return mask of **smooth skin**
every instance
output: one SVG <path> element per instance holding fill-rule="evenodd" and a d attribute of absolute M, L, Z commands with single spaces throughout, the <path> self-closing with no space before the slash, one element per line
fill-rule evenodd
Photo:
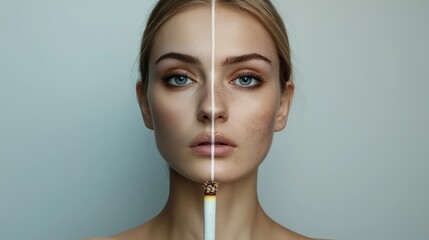
<path fill-rule="evenodd" d="M 215 88 L 215 109 L 211 108 L 210 82 L 211 60 L 211 11 L 209 6 L 200 6 L 185 10 L 175 15 L 162 26 L 155 39 L 149 62 L 149 83 L 146 90 L 139 81 L 136 87 L 138 100 L 145 124 L 149 128 L 154 130 L 157 145 L 161 154 L 170 166 L 170 194 L 164 209 L 154 218 L 146 223 L 112 237 L 117 240 L 168 239 L 201 240 L 203 235 L 203 204 L 202 183 L 210 178 L 210 156 L 198 154 L 189 147 L 192 141 L 201 134 L 210 133 L 211 120 L 215 122 L 216 136 L 222 136 L 232 141 L 235 146 L 232 152 L 222 156 L 217 156 L 215 161 L 215 179 L 221 183 L 217 197 L 216 238 L 224 240 L 281 239 L 309 239 L 278 224 L 266 215 L 258 201 L 257 192 L 257 171 L 269 150 L 274 132 L 282 130 L 286 125 L 294 91 L 293 81 L 288 81 L 284 89 L 280 89 L 279 74 L 279 61 L 272 39 L 263 26 L 253 17 L 229 7 L 217 6 L 216 13 Z"/>

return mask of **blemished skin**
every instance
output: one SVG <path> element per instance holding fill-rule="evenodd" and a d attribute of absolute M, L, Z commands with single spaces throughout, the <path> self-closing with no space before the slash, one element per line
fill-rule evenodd
<path fill-rule="evenodd" d="M 211 108 L 211 88 L 210 84 L 211 58 L 211 16 L 210 7 L 195 9 L 178 14 L 168 21 L 159 31 L 150 55 L 149 68 L 155 70 L 149 73 L 149 82 L 146 97 L 142 90 L 138 90 L 139 99 L 148 99 L 140 103 L 146 126 L 154 130 L 158 149 L 171 168 L 187 179 L 201 183 L 210 178 L 210 154 L 203 156 L 196 154 L 189 147 L 195 138 L 204 133 L 210 133 L 211 121 L 215 122 L 215 135 L 229 139 L 235 146 L 232 153 L 225 156 L 215 156 L 215 177 L 222 185 L 239 180 L 255 171 L 263 160 L 270 147 L 274 131 L 282 130 L 285 125 L 290 95 L 281 95 L 279 79 L 279 65 L 276 52 L 269 35 L 257 21 L 247 16 L 234 14 L 229 10 L 217 9 L 215 53 L 215 110 Z M 162 77 L 170 74 L 180 73 L 188 76 L 190 80 L 179 87 L 167 87 Z M 239 56 L 257 53 L 271 60 L 271 64 L 259 59 L 254 59 L 236 64 L 223 64 L 228 57 Z M 172 52 L 186 54 L 199 59 L 202 64 L 191 64 L 171 58 L 166 58 L 155 63 L 161 56 Z M 242 74 L 250 75 L 248 73 L 260 75 L 265 80 L 262 84 L 253 79 L 252 87 L 241 86 L 239 81 L 233 82 Z M 214 120 L 211 116 L 211 110 L 215 112 Z M 172 78 L 172 83 L 177 84 Z"/>
<path fill-rule="evenodd" d="M 215 109 L 211 109 L 211 10 L 209 6 L 199 6 L 182 11 L 170 18 L 159 30 L 155 38 L 149 61 L 149 82 L 146 90 L 141 83 L 137 83 L 137 96 L 145 124 L 149 128 L 154 130 L 157 146 L 161 154 L 170 166 L 170 193 L 166 205 L 159 215 L 146 223 L 112 237 L 111 239 L 129 240 L 146 239 L 203 239 L 203 198 L 202 185 L 205 180 L 210 180 L 210 155 L 207 150 L 210 145 L 199 144 L 207 139 L 211 130 L 211 121 L 215 122 L 215 135 L 218 142 L 215 147 L 215 180 L 220 183 L 217 199 L 216 237 L 223 240 L 278 239 L 309 239 L 278 224 L 266 215 L 259 203 L 257 195 L 257 170 L 267 154 L 271 145 L 274 132 L 282 130 L 286 125 L 294 91 L 293 81 L 287 81 L 285 89 L 280 89 L 279 74 L 279 60 L 273 41 L 265 28 L 252 16 L 225 6 L 216 6 L 215 77 L 214 87 Z M 237 62 L 237 57 L 248 55 Z"/>

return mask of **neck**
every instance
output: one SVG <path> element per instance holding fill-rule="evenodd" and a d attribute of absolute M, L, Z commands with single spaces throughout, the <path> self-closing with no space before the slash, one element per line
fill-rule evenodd
<path fill-rule="evenodd" d="M 232 183 L 220 183 L 219 189 L 216 198 L 217 203 L 216 210 L 216 233 L 217 239 L 252 239 L 257 229 L 266 223 L 268 218 L 263 211 L 257 197 L 257 173 L 256 171 L 249 175 Z M 169 239 L 201 239 L 203 234 L 203 188 L 201 183 L 190 181 L 170 168 L 170 193 L 169 198 L 165 207 L 158 218 L 167 229 Z"/>

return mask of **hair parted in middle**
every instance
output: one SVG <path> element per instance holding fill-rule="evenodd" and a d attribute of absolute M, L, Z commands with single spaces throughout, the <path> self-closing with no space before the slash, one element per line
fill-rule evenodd
<path fill-rule="evenodd" d="M 232 7 L 245 13 L 250 14 L 261 22 L 272 38 L 279 58 L 280 68 L 280 88 L 282 92 L 285 90 L 286 82 L 292 80 L 292 66 L 290 48 L 287 34 L 285 26 L 279 14 L 270 0 L 217 0 L 216 4 L 223 6 Z M 157 33 L 161 26 L 169 19 L 176 14 L 186 9 L 203 5 L 210 6 L 213 0 L 159 0 L 149 16 L 143 36 L 140 50 L 139 61 L 140 80 L 146 92 L 148 82 L 149 58 L 153 43 Z"/>

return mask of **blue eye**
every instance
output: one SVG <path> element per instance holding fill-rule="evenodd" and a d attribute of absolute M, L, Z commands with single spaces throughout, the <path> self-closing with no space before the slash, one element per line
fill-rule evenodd
<path fill-rule="evenodd" d="M 193 83 L 194 81 L 189 78 L 186 74 L 178 73 L 175 73 L 165 76 L 162 78 L 165 83 L 166 84 L 170 86 L 177 87 L 185 86 Z"/>
<path fill-rule="evenodd" d="M 262 84 L 263 83 L 263 79 L 261 76 L 254 73 L 245 73 L 241 74 L 230 83 L 232 83 L 239 86 L 247 88 L 256 87 Z"/>

